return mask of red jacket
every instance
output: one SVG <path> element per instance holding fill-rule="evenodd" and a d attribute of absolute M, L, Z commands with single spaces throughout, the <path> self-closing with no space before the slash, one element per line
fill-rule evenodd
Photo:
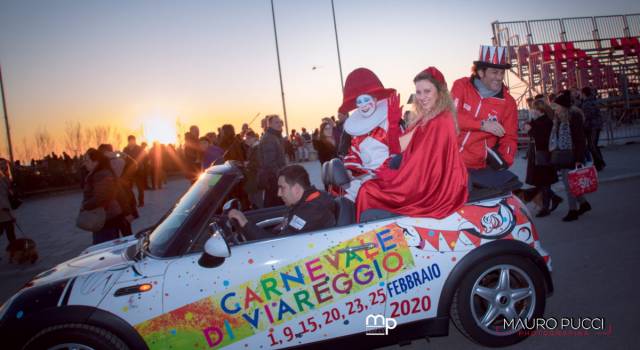
<path fill-rule="evenodd" d="M 486 167 L 487 148 L 492 149 L 499 142 L 497 150 L 500 155 L 509 166 L 512 164 L 517 151 L 518 116 L 516 103 L 506 87 L 503 87 L 502 93 L 494 97 L 482 98 L 469 77 L 465 77 L 455 81 L 450 91 L 457 111 L 457 115 L 460 131 L 458 138 L 459 149 L 462 155 L 463 160 L 467 168 L 478 169 Z M 480 130 L 481 121 L 497 120 L 505 130 L 505 135 L 501 138 L 489 133 Z"/>

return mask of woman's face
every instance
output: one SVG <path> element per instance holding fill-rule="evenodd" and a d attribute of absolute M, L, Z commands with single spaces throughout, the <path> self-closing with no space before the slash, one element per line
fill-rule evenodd
<path fill-rule="evenodd" d="M 564 111 L 564 107 L 558 104 L 554 103 L 552 103 L 551 106 L 552 109 L 556 115 L 563 112 Z"/>
<path fill-rule="evenodd" d="M 94 170 L 97 165 L 97 162 L 92 160 L 91 160 L 89 156 L 85 156 L 84 159 L 84 165 L 86 169 L 90 172 Z"/>
<path fill-rule="evenodd" d="M 325 136 L 329 137 L 333 136 L 333 127 L 329 124 L 327 124 L 323 126 L 323 128 L 322 132 Z"/>
<path fill-rule="evenodd" d="M 431 111 L 435 105 L 437 100 L 438 94 L 436 86 L 428 80 L 420 80 L 415 83 L 416 88 L 416 92 L 415 97 L 422 110 L 426 113 Z"/>

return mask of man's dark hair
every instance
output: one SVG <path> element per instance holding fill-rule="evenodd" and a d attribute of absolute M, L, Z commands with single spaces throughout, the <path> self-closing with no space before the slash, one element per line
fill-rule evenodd
<path fill-rule="evenodd" d="M 303 166 L 299 165 L 288 165 L 281 169 L 278 174 L 278 178 L 282 176 L 287 184 L 291 186 L 298 184 L 305 190 L 309 189 L 311 186 L 308 173 Z"/>
<path fill-rule="evenodd" d="M 103 152 L 113 152 L 113 146 L 110 144 L 102 144 L 98 146 L 98 151 Z"/>
<path fill-rule="evenodd" d="M 93 161 L 98 163 L 94 171 L 95 172 L 103 169 L 108 170 L 113 173 L 112 166 L 111 168 L 110 161 L 105 154 L 104 156 L 104 151 L 93 149 L 95 148 L 91 148 L 86 152 L 86 156 Z"/>
<path fill-rule="evenodd" d="M 535 100 L 544 99 L 544 95 L 542 94 L 536 94 L 534 98 Z"/>
<path fill-rule="evenodd" d="M 129 135 L 128 137 L 128 141 L 134 140 L 135 142 L 136 138 L 134 135 Z"/>
<path fill-rule="evenodd" d="M 472 77 L 477 78 L 475 77 L 479 78 L 478 72 L 481 71 L 486 72 L 486 71 L 488 67 L 483 65 L 481 65 L 479 66 L 474 64 L 472 67 Z"/>
<path fill-rule="evenodd" d="M 586 86 L 587 87 L 583 87 L 582 92 L 586 97 L 591 97 L 592 95 L 592 89 L 590 87 Z"/>

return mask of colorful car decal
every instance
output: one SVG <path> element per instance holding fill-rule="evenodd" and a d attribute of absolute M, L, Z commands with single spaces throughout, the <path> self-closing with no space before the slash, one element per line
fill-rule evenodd
<path fill-rule="evenodd" d="M 151 349 L 168 348 L 178 349 L 183 348 L 208 349 L 227 346 L 291 320 L 305 315 L 314 309 L 330 305 L 347 296 L 352 296 L 414 267 L 412 254 L 403 236 L 403 230 L 394 223 L 364 233 L 324 251 L 261 276 L 259 280 L 248 281 L 235 286 L 230 286 L 225 290 L 136 325 L 136 329 L 143 337 Z M 374 243 L 376 247 L 365 250 L 340 252 L 348 247 L 359 246 L 368 243 Z"/>

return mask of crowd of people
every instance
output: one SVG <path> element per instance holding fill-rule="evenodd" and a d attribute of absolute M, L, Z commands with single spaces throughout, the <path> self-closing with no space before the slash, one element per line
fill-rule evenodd
<path fill-rule="evenodd" d="M 148 151 L 145 143 L 138 145 L 135 136 L 129 136 L 127 146 L 118 153 L 107 143 L 90 149 L 82 157 L 52 156 L 45 160 L 51 169 L 61 168 L 62 174 L 76 174 L 83 189 L 82 212 L 103 211 L 104 223 L 93 234 L 94 244 L 131 234 L 131 222 L 139 216 L 137 208 L 144 206 L 144 191 L 162 188 L 167 168 L 179 169 L 192 184 L 207 167 L 231 161 L 241 164 L 245 174 L 241 193 L 235 194 L 251 209 L 284 205 L 291 208 L 282 228 L 283 232 L 312 230 L 331 223 L 325 211 L 334 209 L 327 199 L 332 195 L 310 185 L 309 177 L 302 166 L 287 164 L 318 159 L 322 164 L 337 157 L 342 160 L 350 181 L 344 188 L 324 188 L 344 195 L 356 207 L 356 221 L 387 214 L 420 217 L 443 218 L 458 210 L 475 190 L 516 190 L 522 185 L 517 176 L 508 170 L 514 161 L 517 151 L 518 116 L 516 103 L 503 82 L 505 70 L 509 68 L 503 47 L 482 46 L 478 60 L 473 62 L 472 76 L 457 79 L 449 89 L 442 73 L 435 67 L 426 68 L 414 77 L 415 95 L 410 99 L 413 108 L 403 114 L 399 96 L 394 89 L 385 88 L 375 74 L 366 68 L 355 69 L 347 78 L 342 103 L 336 116 L 324 118 L 311 134 L 305 127 L 283 137 L 283 121 L 275 114 L 265 116 L 257 133 L 245 123 L 238 134 L 230 123 L 201 136 L 198 126 L 192 126 L 184 136 L 184 146 L 177 149 L 155 143 Z M 567 173 L 591 160 L 600 172 L 606 165 L 597 144 L 602 124 L 595 91 L 588 88 L 528 99 L 530 117 L 524 128 L 532 140 L 527 154 L 528 165 L 525 182 L 533 186 L 531 192 L 542 197 L 541 208 L 536 217 L 548 216 L 564 199 L 550 188 L 561 178 L 565 186 L 569 210 L 563 221 L 572 221 L 592 209 L 585 197 L 573 197 L 568 189 Z M 0 233 L 5 232 L 10 241 L 15 237 L 11 223 L 14 219 L 8 198 L 14 191 L 6 159 L 0 162 Z M 259 230 L 237 210 L 228 213 L 253 235 Z M 16 166 L 16 171 L 21 173 L 26 167 Z"/>

